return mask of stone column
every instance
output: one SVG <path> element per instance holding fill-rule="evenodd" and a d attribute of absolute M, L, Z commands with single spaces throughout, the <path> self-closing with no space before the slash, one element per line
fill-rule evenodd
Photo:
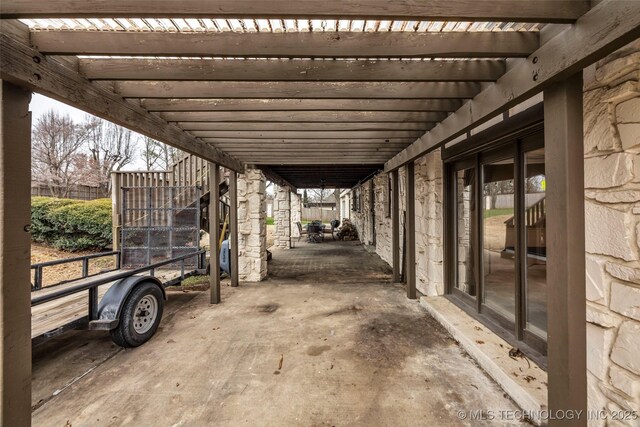
<path fill-rule="evenodd" d="M 291 193 L 287 187 L 277 186 L 273 207 L 275 228 L 275 247 L 286 249 L 291 249 Z"/>
<path fill-rule="evenodd" d="M 296 223 L 301 222 L 302 210 L 302 201 L 300 195 L 292 192 L 290 196 L 291 198 L 291 237 L 296 239 L 301 236 Z"/>
<path fill-rule="evenodd" d="M 266 179 L 259 169 L 247 169 L 244 174 L 239 175 L 237 184 L 238 204 L 238 223 L 239 279 L 243 281 L 262 281 L 267 275 L 266 242 Z"/>

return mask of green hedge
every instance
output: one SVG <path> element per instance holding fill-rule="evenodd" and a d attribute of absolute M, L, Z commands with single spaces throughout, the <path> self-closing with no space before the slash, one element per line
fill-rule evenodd
<path fill-rule="evenodd" d="M 41 197 L 33 197 L 31 203 L 31 236 L 34 241 L 48 244 L 58 249 L 70 251 L 95 250 L 102 250 L 112 244 L 112 226 L 111 199 L 102 199 L 87 201 Z"/>

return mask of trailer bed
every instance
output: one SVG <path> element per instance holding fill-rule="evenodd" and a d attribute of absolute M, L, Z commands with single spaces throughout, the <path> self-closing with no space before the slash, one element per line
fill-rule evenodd
<path fill-rule="evenodd" d="M 70 329 L 73 329 L 88 321 L 87 317 L 88 307 L 88 290 L 87 290 L 33 306 L 31 311 L 32 315 L 31 324 L 31 338 L 36 342 L 49 338 Z M 78 280 L 61 285 L 44 288 L 31 293 L 31 299 L 37 298 L 68 287 L 77 286 L 85 281 L 95 280 L 96 276 Z M 164 283 L 171 283 L 180 280 L 181 270 L 163 270 L 157 272 L 156 277 Z M 103 296 L 116 281 L 98 286 L 98 300 L 101 300 Z M 106 278 L 112 275 L 122 274 L 122 270 L 99 274 L 100 278 Z M 185 274 L 186 278 L 195 272 Z"/>

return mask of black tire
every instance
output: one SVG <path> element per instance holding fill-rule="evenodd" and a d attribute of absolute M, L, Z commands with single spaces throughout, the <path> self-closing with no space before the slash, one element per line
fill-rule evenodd
<path fill-rule="evenodd" d="M 117 345 L 127 348 L 138 347 L 150 339 L 155 333 L 158 327 L 162 317 L 164 300 L 162 291 L 156 284 L 149 282 L 144 282 L 137 285 L 130 294 L 124 304 L 120 316 L 120 320 L 117 328 L 111 330 L 111 335 L 112 339 Z M 145 330 L 141 332 L 137 331 L 133 323 L 141 319 L 135 315 L 140 303 L 144 298 L 147 301 L 153 300 L 154 297 L 157 304 L 155 318 L 151 319 L 150 328 L 145 324 Z"/>

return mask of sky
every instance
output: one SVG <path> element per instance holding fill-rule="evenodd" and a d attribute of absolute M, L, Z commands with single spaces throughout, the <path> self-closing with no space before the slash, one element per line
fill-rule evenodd
<path fill-rule="evenodd" d="M 32 113 L 32 122 L 35 123 L 38 119 L 41 116 L 49 110 L 53 110 L 59 113 L 70 115 L 74 122 L 83 122 L 88 113 L 55 100 L 36 93 L 34 93 L 31 100 L 30 106 L 30 110 Z M 124 166 L 122 170 L 141 170 L 146 169 L 144 160 L 142 158 L 138 153 L 134 162 L 128 165 Z"/>

